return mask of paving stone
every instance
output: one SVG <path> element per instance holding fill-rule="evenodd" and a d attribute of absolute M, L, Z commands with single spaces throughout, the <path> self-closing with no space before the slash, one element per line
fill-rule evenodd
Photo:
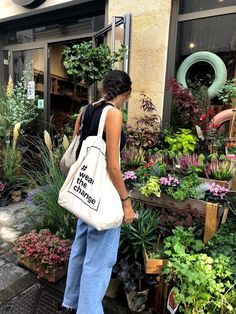
<path fill-rule="evenodd" d="M 5 227 L 1 226 L 0 233 L 0 237 L 3 242 L 14 242 L 20 235 L 21 233 L 18 229 L 18 232 L 15 228 L 9 227 Z"/>
<path fill-rule="evenodd" d="M 37 281 L 37 277 L 32 273 L 12 263 L 6 263 L 1 266 L 0 271 L 0 305 L 14 297 L 22 291 L 23 291 Z"/>

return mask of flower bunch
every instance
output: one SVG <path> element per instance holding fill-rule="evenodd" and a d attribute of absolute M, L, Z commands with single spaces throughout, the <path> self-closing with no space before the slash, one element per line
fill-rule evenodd
<path fill-rule="evenodd" d="M 169 173 L 167 177 L 161 177 L 160 180 L 160 184 L 166 186 L 170 186 L 174 187 L 178 185 L 180 184 L 178 183 L 180 183 L 178 178 L 175 177 L 170 175 Z"/>
<path fill-rule="evenodd" d="M 207 190 L 207 192 L 208 192 L 213 196 L 220 200 L 223 200 L 226 195 L 227 194 L 229 190 L 226 188 L 215 183 L 215 182 L 211 184 L 210 184 Z"/>
<path fill-rule="evenodd" d="M 124 171 L 123 177 L 124 181 L 129 180 L 136 180 L 137 178 L 137 177 L 134 171 L 126 171 L 125 173 Z"/>
<path fill-rule="evenodd" d="M 132 187 L 134 184 L 135 180 L 137 180 L 137 177 L 134 171 L 128 171 L 124 172 L 123 176 L 123 180 L 124 180 L 127 187 Z"/>
<path fill-rule="evenodd" d="M 38 233 L 34 230 L 29 233 L 24 235 L 19 238 L 14 242 L 13 251 L 17 254 L 19 258 L 27 260 L 31 263 L 37 263 L 38 267 L 43 269 L 47 272 L 55 266 L 59 266 L 66 265 L 68 261 L 69 256 L 71 247 L 71 240 L 63 240 L 57 236 L 53 234 L 48 230 L 43 230 Z"/>

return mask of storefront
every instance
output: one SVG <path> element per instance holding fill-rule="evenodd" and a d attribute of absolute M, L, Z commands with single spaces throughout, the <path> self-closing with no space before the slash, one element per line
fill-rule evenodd
<path fill-rule="evenodd" d="M 22 0 L 1 0 L 0 24 L 1 38 L 1 83 L 7 83 L 10 74 L 15 83 L 20 78 L 23 70 L 27 64 L 33 64 L 32 78 L 35 82 L 35 92 L 39 98 L 39 107 L 44 109 L 44 119 L 49 122 L 56 113 L 73 110 L 88 100 L 87 90 L 81 85 L 76 85 L 69 80 L 62 63 L 62 52 L 65 45 L 84 40 L 92 40 L 96 43 L 105 42 L 114 50 L 118 49 L 122 43 L 128 48 L 123 67 L 131 76 L 133 82 L 132 93 L 128 106 L 129 122 L 133 123 L 142 112 L 140 108 L 140 94 L 144 93 L 151 98 L 165 126 L 171 119 L 171 96 L 166 89 L 166 81 L 171 77 L 175 77 L 179 67 L 183 60 L 193 53 L 201 51 L 209 51 L 219 56 L 226 64 L 228 80 L 235 76 L 236 49 L 235 30 L 236 1 L 232 0 L 189 1 L 181 0 L 142 0 L 136 1 L 114 0 Z M 213 69 L 206 62 L 193 65 L 187 75 L 193 76 L 196 71 L 204 76 L 208 72 L 214 77 Z"/>
<path fill-rule="evenodd" d="M 88 100 L 87 90 L 80 85 L 75 85 L 69 81 L 62 64 L 62 52 L 65 45 L 84 40 L 92 40 L 96 42 L 106 42 L 114 50 L 118 49 L 121 44 L 125 44 L 127 51 L 124 62 L 123 68 L 130 73 L 133 81 L 133 88 L 132 97 L 129 102 L 129 118 L 132 123 L 139 112 L 139 101 L 141 92 L 147 93 L 153 100 L 160 115 L 162 114 L 162 107 L 164 92 L 164 84 L 171 1 L 149 1 L 148 6 L 145 0 L 137 2 L 94 0 L 87 1 L 77 0 L 63 0 L 59 1 L 51 0 L 42 1 L 16 0 L 3 0 L 1 7 L 2 12 L 0 16 L 1 44 L 1 83 L 7 83 L 10 74 L 15 82 L 20 79 L 23 71 L 29 64 L 33 67 L 31 81 L 35 81 L 35 93 L 39 99 L 38 107 L 44 109 L 44 120 L 48 122 L 58 113 L 73 110 Z M 154 35 L 161 30 L 158 41 L 154 40 Z"/>
<path fill-rule="evenodd" d="M 38 109 L 42 112 L 42 119 L 46 124 L 53 122 L 54 128 L 60 132 L 60 127 L 67 122 L 66 119 L 67 115 L 77 112 L 80 107 L 89 101 L 88 89 L 82 84 L 73 82 L 68 76 L 63 65 L 63 51 L 64 47 L 83 41 L 92 41 L 96 44 L 101 42 L 105 42 L 113 45 L 113 49 L 118 49 L 121 44 L 126 43 L 127 47 L 129 42 L 129 29 L 127 29 L 131 17 L 128 15 L 117 18 L 114 17 L 112 25 L 105 27 L 105 1 L 70 1 L 77 4 L 72 6 L 67 3 L 64 6 L 58 5 L 51 6 L 40 10 L 42 1 L 12 1 L 12 5 L 19 10 L 24 10 L 23 14 L 6 17 L 1 24 L 1 84 L 7 84 L 10 76 L 15 84 L 21 80 L 22 76 L 26 76 L 28 93 L 32 97 L 36 97 Z M 124 65 L 128 70 L 128 56 Z M 44 1 L 44 6 L 48 1 Z M 35 8 L 38 3 L 39 7 Z"/>

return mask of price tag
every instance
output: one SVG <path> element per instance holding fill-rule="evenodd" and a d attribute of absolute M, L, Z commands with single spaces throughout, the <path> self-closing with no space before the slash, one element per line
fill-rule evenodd
<path fill-rule="evenodd" d="M 37 104 L 38 109 L 44 109 L 44 99 L 38 99 Z"/>
<path fill-rule="evenodd" d="M 167 302 L 167 308 L 169 312 L 170 313 L 172 314 L 176 313 L 176 312 L 178 308 L 179 304 L 176 304 L 174 298 L 174 293 L 173 289 L 175 288 L 172 288 L 169 294 Z"/>

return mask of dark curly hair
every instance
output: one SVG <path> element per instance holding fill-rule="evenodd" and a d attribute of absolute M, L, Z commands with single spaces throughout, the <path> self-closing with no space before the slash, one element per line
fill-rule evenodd
<path fill-rule="evenodd" d="M 125 92 L 130 91 L 131 91 L 131 87 L 132 83 L 130 78 L 128 74 L 126 72 L 119 70 L 114 70 L 110 72 L 109 72 L 105 78 L 103 82 L 103 86 L 104 98 L 106 100 L 111 100 L 115 98 L 117 96 Z"/>

